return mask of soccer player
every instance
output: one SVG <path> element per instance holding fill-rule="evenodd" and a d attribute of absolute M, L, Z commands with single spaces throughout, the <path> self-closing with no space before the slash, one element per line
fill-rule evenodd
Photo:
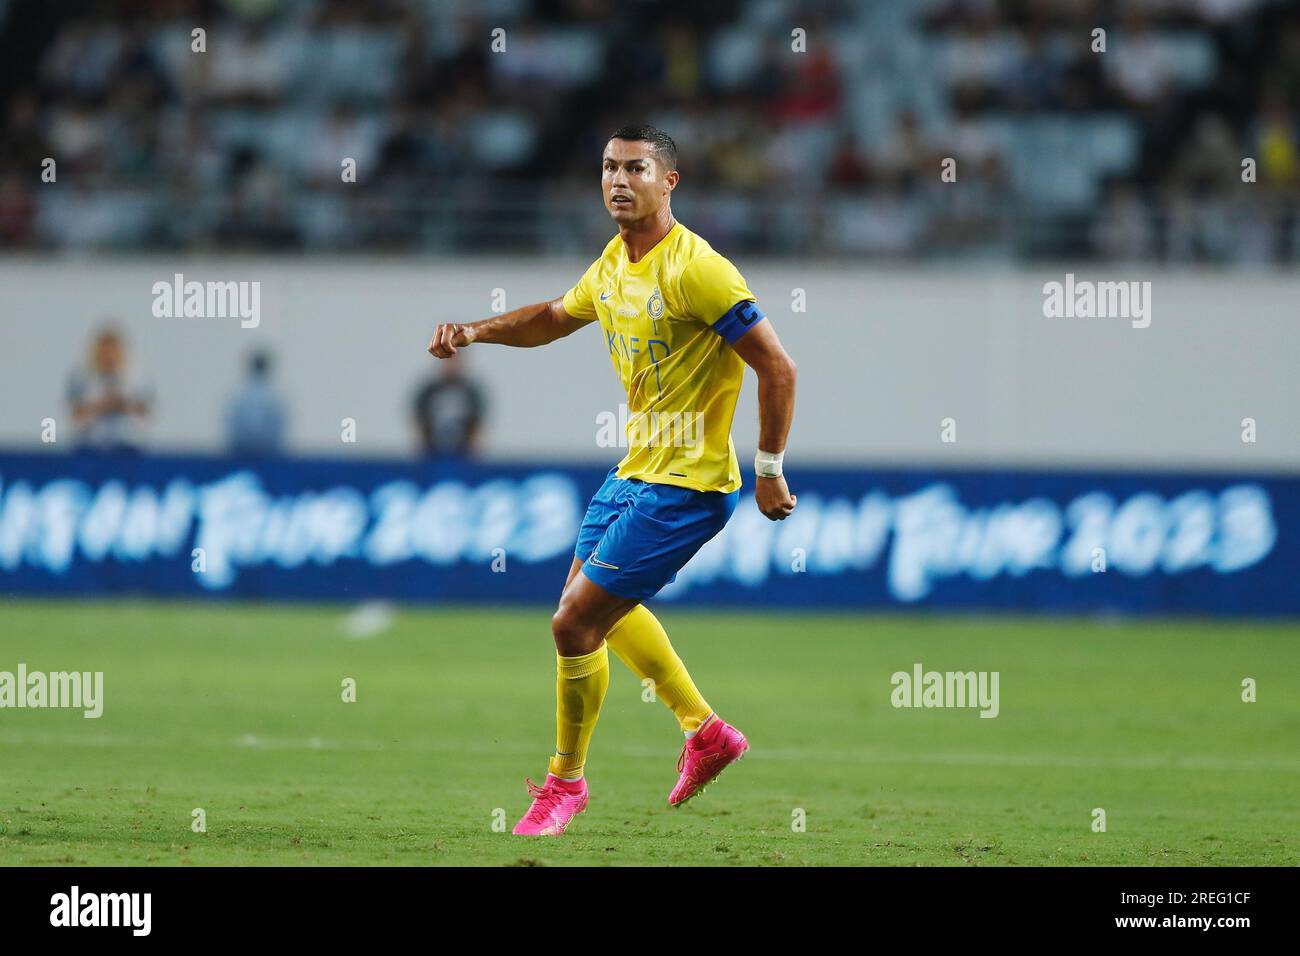
<path fill-rule="evenodd" d="M 628 454 L 610 472 L 592 500 L 579 530 L 574 559 L 551 626 L 557 653 L 557 742 L 543 787 L 526 780 L 533 803 L 514 829 L 515 834 L 560 835 L 589 799 L 583 768 L 609 679 L 607 648 L 613 650 L 640 679 L 651 678 L 656 696 L 673 711 L 686 738 L 668 803 L 675 808 L 693 797 L 749 748 L 743 733 L 718 717 L 699 691 L 657 619 L 645 605 L 733 515 L 742 481 L 730 429 L 746 363 L 757 373 L 760 420 L 759 449 L 755 457 L 755 505 L 769 520 L 785 520 L 797 505 L 781 470 L 794 405 L 796 369 L 735 266 L 672 217 L 670 198 L 679 181 L 676 146 L 668 135 L 652 126 L 628 126 L 614 132 L 601 157 L 604 202 L 619 232 L 566 295 L 474 323 L 438 325 L 427 351 L 442 359 L 475 342 L 535 348 L 599 322 L 604 346 L 628 396 Z"/>

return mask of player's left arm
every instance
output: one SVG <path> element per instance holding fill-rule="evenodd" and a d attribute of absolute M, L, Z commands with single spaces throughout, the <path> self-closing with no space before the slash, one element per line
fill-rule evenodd
<path fill-rule="evenodd" d="M 680 292 L 687 311 L 711 326 L 757 374 L 760 420 L 759 451 L 755 458 L 756 483 L 755 498 L 759 510 L 771 520 L 782 520 L 792 514 L 797 498 L 790 493 L 782 471 L 782 458 L 793 416 L 797 371 L 795 364 L 783 347 L 772 324 L 755 304 L 755 298 L 736 267 L 722 256 L 711 254 L 694 259 L 683 269 L 680 280 Z"/>
<path fill-rule="evenodd" d="M 790 493 L 778 462 L 774 470 L 770 464 L 771 458 L 783 456 L 793 418 L 798 368 L 782 345 L 772 322 L 759 320 L 731 343 L 733 349 L 756 373 L 758 380 L 758 398 L 760 422 L 759 457 L 768 459 L 764 469 L 779 472 L 773 477 L 756 477 L 755 500 L 760 511 L 771 520 L 783 520 L 793 512 L 798 497 Z"/>

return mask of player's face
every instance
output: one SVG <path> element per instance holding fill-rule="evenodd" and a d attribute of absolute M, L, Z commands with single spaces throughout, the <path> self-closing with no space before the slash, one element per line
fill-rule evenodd
<path fill-rule="evenodd" d="M 637 222 L 658 212 L 666 201 L 679 175 L 674 171 L 664 171 L 651 150 L 651 144 L 643 141 L 612 140 L 607 144 L 602 161 L 602 186 L 605 204 L 613 219 L 620 224 Z"/>

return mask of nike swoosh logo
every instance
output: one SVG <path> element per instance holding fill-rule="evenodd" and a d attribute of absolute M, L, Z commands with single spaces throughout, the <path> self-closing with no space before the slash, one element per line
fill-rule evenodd
<path fill-rule="evenodd" d="M 592 563 L 600 567 L 613 570 L 620 570 L 619 566 L 612 565 L 599 560 L 593 554 L 588 560 Z"/>
<path fill-rule="evenodd" d="M 609 291 L 600 293 L 599 300 L 603 302 L 605 301 L 613 295 L 613 291 Z"/>

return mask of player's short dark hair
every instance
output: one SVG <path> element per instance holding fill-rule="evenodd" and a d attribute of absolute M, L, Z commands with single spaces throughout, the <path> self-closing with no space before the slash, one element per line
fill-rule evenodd
<path fill-rule="evenodd" d="M 652 153 L 667 170 L 675 170 L 677 166 L 677 147 L 672 138 L 664 131 L 655 126 L 644 125 L 626 125 L 619 128 L 610 136 L 610 140 L 643 141 L 652 143 Z"/>

